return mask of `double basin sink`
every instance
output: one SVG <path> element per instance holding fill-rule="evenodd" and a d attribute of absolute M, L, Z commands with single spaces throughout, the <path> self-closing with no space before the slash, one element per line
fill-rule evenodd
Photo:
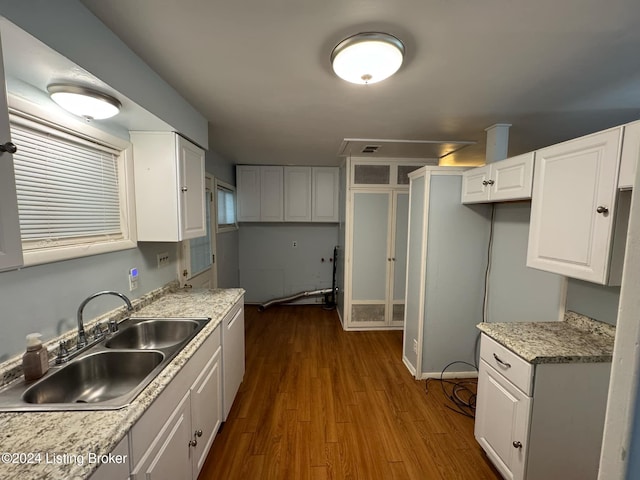
<path fill-rule="evenodd" d="M 127 318 L 120 323 L 118 331 L 103 338 L 68 362 L 51 368 L 43 378 L 31 383 L 19 381 L 0 392 L 0 411 L 53 411 L 76 410 L 105 410 L 118 409 L 128 405 L 199 332 L 209 322 L 210 318 Z"/>

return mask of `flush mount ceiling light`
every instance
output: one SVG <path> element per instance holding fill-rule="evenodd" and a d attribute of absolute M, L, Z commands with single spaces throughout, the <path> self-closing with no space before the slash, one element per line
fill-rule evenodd
<path fill-rule="evenodd" d="M 58 84 L 54 84 L 47 87 L 49 93 L 53 101 L 66 110 L 76 115 L 84 117 L 88 119 L 104 119 L 109 118 L 117 114 L 120 110 L 121 104 L 118 100 L 109 95 L 81 86 Z"/>
<path fill-rule="evenodd" d="M 352 83 L 361 84 L 369 84 L 379 82 L 393 75 L 401 66 L 405 50 L 403 43 L 397 38 L 389 34 L 376 32 L 364 32 L 349 37 L 338 44 L 332 51 L 331 60 L 334 71 L 339 77 Z"/>

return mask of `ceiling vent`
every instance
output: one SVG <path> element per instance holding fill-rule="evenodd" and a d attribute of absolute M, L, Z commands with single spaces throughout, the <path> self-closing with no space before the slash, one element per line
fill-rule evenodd
<path fill-rule="evenodd" d="M 476 141 L 451 141 L 419 140 L 356 138 L 345 138 L 342 143 L 338 152 L 338 156 L 342 157 L 359 156 L 365 154 L 369 157 L 380 158 L 405 158 L 422 159 L 429 160 L 425 163 L 437 165 L 440 159 L 457 151 L 467 146 L 476 144 Z"/>
<path fill-rule="evenodd" d="M 380 147 L 380 145 L 365 145 L 361 152 L 370 154 L 372 153 L 376 153 L 377 151 Z"/>

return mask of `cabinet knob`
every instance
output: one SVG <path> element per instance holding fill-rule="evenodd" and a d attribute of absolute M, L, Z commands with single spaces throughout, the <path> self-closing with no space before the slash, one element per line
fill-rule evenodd
<path fill-rule="evenodd" d="M 483 180 L 482 183 L 483 186 L 486 186 L 490 183 L 486 180 Z"/>
<path fill-rule="evenodd" d="M 496 182 L 493 180 L 488 180 L 487 183 L 488 185 L 492 185 Z"/>
<path fill-rule="evenodd" d="M 0 146 L 0 152 L 7 152 L 12 154 L 16 152 L 17 151 L 17 147 L 11 142 L 7 142 L 1 145 Z"/>
<path fill-rule="evenodd" d="M 391 260 L 391 258 L 386 259 L 390 262 Z"/>
<path fill-rule="evenodd" d="M 194 439 L 189 441 L 189 444 L 187 444 L 191 447 L 196 447 L 198 444 L 197 437 L 201 437 L 203 435 L 203 431 L 199 429 L 194 431 Z"/>
<path fill-rule="evenodd" d="M 185 187 L 181 187 L 181 191 L 183 192 L 187 192 L 188 191 L 188 187 L 184 186 Z"/>
<path fill-rule="evenodd" d="M 605 215 L 608 214 L 609 210 L 607 207 L 603 206 L 598 206 L 596 210 L 597 213 Z"/>
<path fill-rule="evenodd" d="M 514 441 L 513 443 L 513 447 L 517 449 L 521 449 L 522 447 L 522 443 L 519 441 Z"/>

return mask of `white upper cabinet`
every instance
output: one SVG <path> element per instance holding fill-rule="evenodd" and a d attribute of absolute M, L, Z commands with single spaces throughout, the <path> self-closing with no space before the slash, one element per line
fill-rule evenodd
<path fill-rule="evenodd" d="M 284 220 L 283 205 L 283 167 L 279 166 L 260 166 L 260 217 L 261 221 L 270 222 L 280 222 Z"/>
<path fill-rule="evenodd" d="M 313 199 L 311 204 L 312 208 L 311 220 L 314 222 L 339 222 L 339 205 L 338 201 L 339 185 L 339 169 L 335 167 L 312 167 L 312 193 Z"/>
<path fill-rule="evenodd" d="M 237 201 L 237 216 L 239 222 L 280 222 L 284 220 L 284 208 L 283 189 L 284 185 L 283 166 L 259 166 L 241 165 L 236 167 Z"/>
<path fill-rule="evenodd" d="M 527 260 L 527 266 L 600 284 L 608 283 L 614 221 L 616 214 L 617 181 L 622 128 L 616 128 L 542 149 L 537 151 L 533 190 Z"/>
<path fill-rule="evenodd" d="M 237 201 L 238 222 L 337 222 L 339 213 L 338 206 L 338 181 L 339 169 L 335 167 L 262 166 L 240 165 L 236 167 Z"/>
<path fill-rule="evenodd" d="M 237 220 L 240 222 L 251 222 L 260 221 L 260 166 L 242 165 L 236 167 L 237 205 Z"/>
<path fill-rule="evenodd" d="M 0 156 L 0 271 L 14 269 L 23 265 L 23 261 L 16 192 L 15 180 L 12 154 L 8 151 L 1 151 Z M 10 133 L 2 57 L 2 50 L 0 45 L 0 146 L 10 142 Z"/>
<path fill-rule="evenodd" d="M 173 132 L 131 132 L 131 140 L 133 144 L 136 205 L 137 232 L 139 241 L 180 241 L 206 235 L 205 204 L 204 150 Z"/>
<path fill-rule="evenodd" d="M 309 222 L 312 218 L 311 212 L 312 196 L 312 181 L 311 168 L 307 167 L 284 167 L 284 220 L 288 222 Z"/>
<path fill-rule="evenodd" d="M 526 199 L 531 198 L 534 160 L 534 151 L 466 171 L 463 176 L 462 203 L 482 203 Z"/>
<path fill-rule="evenodd" d="M 619 175 L 618 188 L 625 189 L 633 188 L 638 160 L 640 156 L 640 120 L 624 126 L 623 142 Z"/>

